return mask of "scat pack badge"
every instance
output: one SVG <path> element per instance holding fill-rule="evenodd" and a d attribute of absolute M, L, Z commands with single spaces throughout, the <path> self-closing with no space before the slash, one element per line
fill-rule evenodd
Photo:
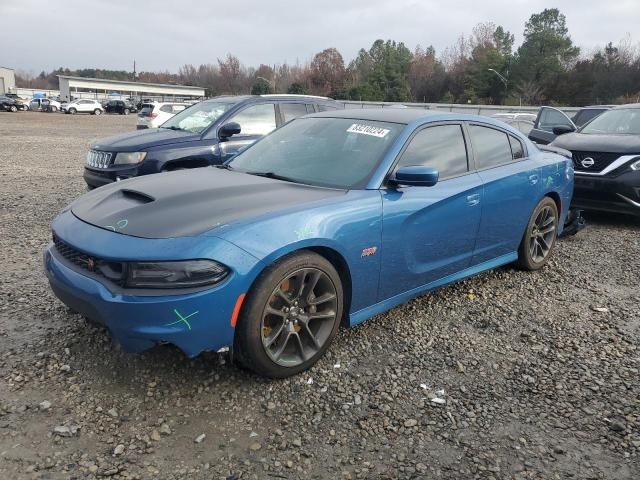
<path fill-rule="evenodd" d="M 375 246 L 371 247 L 369 247 L 362 250 L 361 258 L 362 257 L 367 257 L 373 255 L 377 252 L 377 247 Z"/>

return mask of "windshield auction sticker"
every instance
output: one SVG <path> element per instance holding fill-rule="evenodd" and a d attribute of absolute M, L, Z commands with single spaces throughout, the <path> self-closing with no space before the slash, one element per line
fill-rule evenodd
<path fill-rule="evenodd" d="M 355 133 L 373 136 L 380 138 L 384 138 L 391 130 L 378 127 L 368 125 L 358 124 L 352 124 L 347 130 L 348 133 Z"/>

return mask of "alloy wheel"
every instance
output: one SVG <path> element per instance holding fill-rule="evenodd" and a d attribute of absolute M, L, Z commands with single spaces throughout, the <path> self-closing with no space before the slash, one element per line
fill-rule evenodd
<path fill-rule="evenodd" d="M 337 319 L 337 294 L 335 285 L 326 273 L 314 266 L 297 270 L 290 274 L 275 287 L 263 311 L 261 325 L 261 336 L 263 347 L 272 361 L 279 365 L 289 367 L 300 365 L 314 356 L 325 344 L 330 339 L 333 328 Z"/>
<path fill-rule="evenodd" d="M 546 206 L 538 212 L 531 230 L 529 241 L 529 250 L 531 257 L 535 262 L 540 263 L 548 256 L 552 246 L 556 232 L 557 224 L 556 216 L 551 207 Z"/>

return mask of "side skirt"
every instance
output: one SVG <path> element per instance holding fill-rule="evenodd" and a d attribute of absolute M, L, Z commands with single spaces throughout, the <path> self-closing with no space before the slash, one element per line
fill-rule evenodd
<path fill-rule="evenodd" d="M 497 267 L 514 262 L 518 257 L 517 252 L 513 252 L 482 263 L 448 276 L 442 278 L 435 281 L 402 293 L 350 314 L 350 328 L 361 323 L 369 318 L 384 312 L 411 299 L 424 293 L 472 276 Z"/>

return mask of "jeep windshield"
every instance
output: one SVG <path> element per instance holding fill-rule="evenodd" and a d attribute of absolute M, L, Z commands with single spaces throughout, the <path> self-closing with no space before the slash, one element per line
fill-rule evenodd
<path fill-rule="evenodd" d="M 344 189 L 358 189 L 364 187 L 383 158 L 386 152 L 404 126 L 400 124 L 376 121 L 340 118 L 311 117 L 296 119 L 271 133 L 235 157 L 227 164 L 232 170 L 265 177 L 311 185 Z"/>
<path fill-rule="evenodd" d="M 198 134 L 206 129 L 219 118 L 225 112 L 234 106 L 235 102 L 201 102 L 190 107 L 177 114 L 165 122 L 159 127 L 174 130 L 182 130 Z"/>

